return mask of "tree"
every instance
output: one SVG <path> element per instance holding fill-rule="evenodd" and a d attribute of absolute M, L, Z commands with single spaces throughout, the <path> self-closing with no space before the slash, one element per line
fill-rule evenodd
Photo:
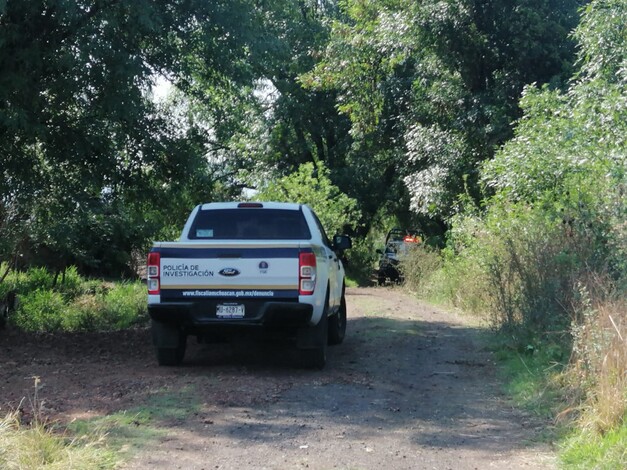
<path fill-rule="evenodd" d="M 566 93 L 533 86 L 526 87 L 521 105 L 525 115 L 518 122 L 515 137 L 500 150 L 494 160 L 484 164 L 482 180 L 495 194 L 488 207 L 533 206 L 568 226 L 572 233 L 584 237 L 587 247 L 596 250 L 594 260 L 589 261 L 591 268 L 610 268 L 617 277 L 624 276 L 627 266 L 627 233 L 624 222 L 627 216 L 627 206 L 624 195 L 627 190 L 627 82 L 626 63 L 627 37 L 624 26 L 627 22 L 627 7 L 623 1 L 592 1 L 584 11 L 582 22 L 574 34 L 580 44 L 578 69 Z"/>
<path fill-rule="evenodd" d="M 206 130 L 195 125 L 183 127 L 161 114 L 150 97 L 150 89 L 157 76 L 165 76 L 188 94 L 199 93 L 198 82 L 204 83 L 203 100 L 213 104 L 236 83 L 252 83 L 253 77 L 247 59 L 257 31 L 257 19 L 265 14 L 254 1 L 142 0 L 128 3 L 117 0 L 37 0 L 0 3 L 0 215 L 3 243 L 0 260 L 9 259 L 16 249 L 30 255 L 30 261 L 46 250 L 56 260 L 53 264 L 78 261 L 99 264 L 103 254 L 94 248 L 92 238 L 104 240 L 113 248 L 107 225 L 118 224 L 119 251 L 143 247 L 149 234 L 164 226 L 168 210 L 201 197 L 208 199 L 219 185 L 213 179 L 206 155 L 210 140 Z M 83 236 L 87 226 L 94 230 L 93 237 Z M 112 223 L 87 223 L 102 219 Z M 39 263 L 50 262 L 41 254 Z"/>
<path fill-rule="evenodd" d="M 477 163 L 491 158 L 496 147 L 511 137 L 511 122 L 519 116 L 517 101 L 524 85 L 531 82 L 561 84 L 569 74 L 575 50 L 567 34 L 576 23 L 579 1 L 529 0 L 515 3 L 496 1 L 480 4 L 463 0 L 412 2 L 405 0 L 381 1 L 349 1 L 341 3 L 343 16 L 333 23 L 331 37 L 323 59 L 303 80 L 306 85 L 318 89 L 335 90 L 338 94 L 338 108 L 352 119 L 352 134 L 356 141 L 349 159 L 384 159 L 383 166 L 393 171 L 398 179 L 404 179 L 410 189 L 414 211 L 445 218 L 455 212 L 457 196 L 467 189 L 479 200 Z"/>
<path fill-rule="evenodd" d="M 292 174 L 271 182 L 254 197 L 263 201 L 296 202 L 309 205 L 316 213 L 329 236 L 356 228 L 360 215 L 357 205 L 357 201 L 346 196 L 331 182 L 328 169 L 321 163 L 314 167 L 314 163 L 304 163 Z"/>

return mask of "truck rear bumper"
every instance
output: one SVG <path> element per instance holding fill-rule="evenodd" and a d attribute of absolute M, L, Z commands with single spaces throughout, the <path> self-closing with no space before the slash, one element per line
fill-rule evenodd
<path fill-rule="evenodd" d="M 216 315 L 217 307 L 220 301 L 213 300 L 198 302 L 168 302 L 148 305 L 148 313 L 153 320 L 188 329 L 208 329 L 226 327 L 274 327 L 281 328 L 310 326 L 313 310 L 313 305 L 287 301 L 255 302 L 241 302 L 245 310 L 245 316 L 241 318 L 221 318 Z"/>

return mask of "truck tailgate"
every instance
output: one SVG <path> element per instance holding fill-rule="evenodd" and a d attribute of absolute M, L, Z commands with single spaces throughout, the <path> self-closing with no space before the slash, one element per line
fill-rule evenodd
<path fill-rule="evenodd" d="M 160 253 L 161 291 L 161 300 L 190 300 L 206 298 L 298 298 L 299 266 L 299 252 L 312 250 L 308 248 L 301 248 L 300 243 L 222 243 L 218 244 L 177 242 L 156 244 Z"/>

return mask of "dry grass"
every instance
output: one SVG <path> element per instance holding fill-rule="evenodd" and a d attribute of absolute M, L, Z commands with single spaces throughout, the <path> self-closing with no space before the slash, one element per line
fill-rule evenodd
<path fill-rule="evenodd" d="M 35 397 L 30 401 L 32 417 L 28 422 L 24 422 L 24 415 L 21 409 L 8 412 L 0 421 L 0 468 L 10 470 L 74 470 L 109 469 L 115 466 L 115 456 L 105 445 L 105 433 L 99 432 L 77 436 L 71 436 L 46 422 L 42 417 L 41 408 L 41 403 L 37 397 L 38 378 L 35 378 Z"/>
<path fill-rule="evenodd" d="M 415 246 L 410 249 L 406 257 L 401 260 L 401 268 L 405 276 L 405 283 L 406 287 L 415 292 L 422 292 L 426 289 L 431 276 L 439 270 L 442 266 L 442 261 L 438 252 L 426 246 Z"/>
<path fill-rule="evenodd" d="M 621 425 L 627 414 L 627 301 L 623 299 L 599 304 L 585 314 L 582 324 L 575 329 L 575 341 L 571 369 L 578 385 L 586 390 L 581 419 L 582 428 L 602 434 Z"/>

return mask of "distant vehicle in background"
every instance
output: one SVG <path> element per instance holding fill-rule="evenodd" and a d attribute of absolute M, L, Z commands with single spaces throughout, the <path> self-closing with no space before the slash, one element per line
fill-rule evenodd
<path fill-rule="evenodd" d="M 408 253 L 410 249 L 422 243 L 424 239 L 422 231 L 415 229 L 406 229 L 394 228 L 387 233 L 384 250 L 377 249 L 376 251 L 380 256 L 378 267 L 375 271 L 376 280 L 379 285 L 383 285 L 388 282 L 401 283 L 405 280 L 400 266 L 400 262 Z"/>

